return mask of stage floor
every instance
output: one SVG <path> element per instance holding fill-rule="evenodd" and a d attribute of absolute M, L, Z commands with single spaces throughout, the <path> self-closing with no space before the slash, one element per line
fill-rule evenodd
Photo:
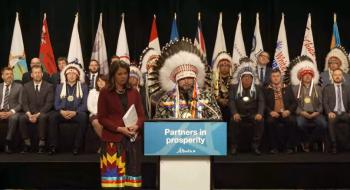
<path fill-rule="evenodd" d="M 254 155 L 250 153 L 242 153 L 235 156 L 217 157 L 212 157 L 212 189 L 232 189 L 236 188 L 241 189 L 247 188 L 251 189 L 262 188 L 296 189 L 313 188 L 345 188 L 350 187 L 350 153 L 340 153 L 336 155 L 314 152 L 316 153 L 300 153 L 288 155 L 283 153 L 274 155 L 266 154 L 259 156 Z M 99 163 L 99 159 L 98 154 L 82 154 L 75 156 L 70 153 L 62 153 L 52 156 L 33 153 L 23 155 L 18 153 L 14 154 L 8 154 L 0 153 L 0 188 L 11 188 L 9 189 L 26 188 L 93 189 L 98 189 L 100 184 Z M 159 167 L 158 165 L 159 157 L 151 156 L 153 157 L 143 157 L 143 162 L 142 167 L 143 171 L 144 189 L 157 189 L 159 178 Z"/>

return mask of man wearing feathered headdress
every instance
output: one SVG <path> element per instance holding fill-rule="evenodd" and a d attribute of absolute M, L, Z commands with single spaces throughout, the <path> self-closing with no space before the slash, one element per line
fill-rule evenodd
<path fill-rule="evenodd" d="M 215 98 L 217 102 L 220 107 L 223 118 L 224 121 L 229 122 L 231 115 L 230 110 L 228 105 L 229 101 L 229 89 L 232 79 L 233 74 L 236 68 L 233 63 L 231 57 L 228 53 L 223 51 L 218 54 L 214 61 L 213 70 L 213 89 Z"/>
<path fill-rule="evenodd" d="M 183 39 L 179 41 L 172 42 L 164 48 L 156 66 L 156 70 L 159 74 L 159 81 L 162 89 L 167 92 L 160 99 L 156 109 L 155 118 L 170 118 L 193 119 L 221 119 L 221 113 L 216 101 L 210 91 L 202 89 L 205 77 L 205 62 L 203 56 L 197 48 L 187 39 Z"/>
<path fill-rule="evenodd" d="M 161 94 L 159 85 L 155 84 L 158 82 L 158 76 L 154 76 L 154 68 L 160 55 L 160 52 L 159 52 L 153 48 L 149 47 L 147 47 L 147 48 L 143 50 L 142 55 L 141 53 L 139 64 L 140 62 L 141 66 L 140 70 L 142 74 L 142 79 L 144 82 L 144 91 L 141 92 L 142 97 L 144 98 L 145 105 L 145 109 L 148 118 L 152 118 L 155 112 L 155 106 L 159 99 L 160 94 Z M 155 86 L 159 86 L 156 89 Z"/>
<path fill-rule="evenodd" d="M 49 154 L 54 154 L 56 150 L 58 138 L 58 125 L 63 122 L 73 123 L 77 123 L 79 128 L 74 141 L 73 150 L 74 155 L 78 154 L 81 148 L 82 148 L 83 140 L 88 123 L 87 108 L 87 104 L 88 88 L 84 82 L 85 78 L 84 72 L 80 64 L 74 62 L 68 64 L 62 71 L 60 76 L 61 80 L 61 84 L 58 85 L 56 89 L 54 106 L 56 111 L 50 117 L 49 137 L 50 141 L 50 145 Z"/>
<path fill-rule="evenodd" d="M 340 68 L 343 72 L 343 80 L 345 84 L 349 85 L 350 83 L 350 75 L 348 74 L 349 68 L 349 63 L 348 54 L 345 49 L 341 46 L 337 46 L 333 48 L 332 48 L 328 54 L 327 55 L 325 61 L 325 65 L 324 70 L 320 75 L 322 88 L 328 85 L 329 84 L 333 84 L 332 73 L 335 70 Z"/>
<path fill-rule="evenodd" d="M 291 64 L 292 67 L 290 73 L 291 84 L 293 85 L 293 89 L 297 102 L 298 106 L 296 111 L 297 117 L 297 125 L 303 133 L 302 140 L 302 146 L 305 152 L 310 152 L 310 142 L 323 141 L 325 140 L 326 128 L 327 126 L 325 118 L 322 114 L 323 113 L 322 98 L 322 94 L 321 87 L 317 85 L 319 80 L 319 72 L 316 65 L 309 57 L 305 56 L 301 56 L 292 61 Z M 314 123 L 315 126 L 311 133 L 309 133 L 309 127 L 308 123 Z"/>
<path fill-rule="evenodd" d="M 251 145 L 252 150 L 256 155 L 260 155 L 261 153 L 259 149 L 264 129 L 264 122 L 263 117 L 265 105 L 263 92 L 259 84 L 259 80 L 257 76 L 256 68 L 256 64 L 249 58 L 245 57 L 240 60 L 240 64 L 234 74 L 233 79 L 233 85 L 230 90 L 229 100 L 230 109 L 232 113 L 232 124 L 229 129 L 230 147 L 231 154 L 236 154 L 238 145 L 239 132 L 244 125 L 245 127 L 248 123 L 252 124 L 254 133 Z"/>

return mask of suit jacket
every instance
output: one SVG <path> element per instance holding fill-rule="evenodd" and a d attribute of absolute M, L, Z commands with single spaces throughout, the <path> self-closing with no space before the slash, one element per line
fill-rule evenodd
<path fill-rule="evenodd" d="M 103 127 L 102 136 L 102 141 L 113 142 L 120 142 L 124 138 L 123 134 L 117 132 L 117 127 L 124 127 L 124 123 L 122 119 L 127 110 L 124 110 L 120 101 L 118 94 L 114 91 L 110 91 L 107 89 L 101 89 L 98 102 L 98 119 Z M 137 125 L 139 126 L 139 130 L 142 130 L 145 117 L 144 110 L 142 104 L 141 97 L 139 93 L 136 89 L 127 89 L 127 93 L 128 109 L 134 104 L 137 112 L 138 118 Z M 138 135 L 139 140 L 140 135 Z"/>
<path fill-rule="evenodd" d="M 266 87 L 270 82 L 270 78 L 272 71 L 272 69 L 270 65 L 268 65 L 270 64 L 266 65 L 265 74 L 264 72 L 265 76 L 264 81 L 259 81 L 261 82 L 261 86 Z M 261 71 L 257 70 L 258 74 L 258 77 L 260 72 Z M 258 69 L 258 67 L 256 68 Z"/>
<path fill-rule="evenodd" d="M 232 85 L 230 86 L 229 101 L 229 106 L 232 114 L 240 113 L 240 110 L 237 109 L 237 105 L 236 100 L 237 102 L 236 94 L 238 89 L 238 85 Z M 257 113 L 262 115 L 264 114 L 265 104 L 264 95 L 262 90 L 260 86 L 256 85 L 255 84 L 256 92 L 256 98 L 258 99 L 257 102 L 258 103 L 257 108 L 258 108 L 256 112 Z M 256 114 L 255 113 L 251 113 L 254 114 Z M 253 83 L 252 85 L 254 85 Z"/>
<path fill-rule="evenodd" d="M 29 81 L 31 82 L 26 83 L 23 88 L 22 103 L 24 113 L 29 112 L 33 114 L 40 112 L 41 113 L 45 113 L 49 112 L 52 108 L 54 99 L 53 88 L 52 84 L 49 83 L 43 80 L 38 95 L 36 95 L 34 83 L 33 81 Z"/>
<path fill-rule="evenodd" d="M 31 76 L 31 72 L 27 72 L 23 74 L 22 79 L 22 84 L 25 84 L 32 80 Z M 50 80 L 50 77 L 48 73 L 47 72 L 43 72 L 43 80 L 48 82 L 52 82 Z"/>
<path fill-rule="evenodd" d="M 317 85 L 315 85 L 315 88 L 312 93 L 312 101 L 315 112 L 323 113 L 323 107 L 322 102 L 323 98 L 322 91 L 321 87 Z M 303 98 L 301 97 L 298 101 L 298 98 L 296 102 L 298 105 L 296 110 L 296 114 L 300 114 L 303 110 L 302 108 L 303 102 Z M 292 85 L 293 92 L 295 97 L 297 97 L 298 89 L 299 89 L 299 85 L 294 85 L 293 87 Z M 315 92 L 317 92 L 317 97 L 315 93 Z"/>
<path fill-rule="evenodd" d="M 79 98 L 74 98 L 74 107 L 75 107 L 77 112 L 86 112 L 87 110 L 87 105 L 88 89 L 86 85 L 87 84 L 81 84 L 82 91 L 83 93 L 83 97 L 78 99 Z M 61 98 L 60 96 L 63 85 L 62 83 L 56 87 L 55 98 L 54 107 L 55 105 L 55 110 L 60 111 L 58 110 L 64 109 L 67 102 L 67 98 Z"/>
<path fill-rule="evenodd" d="M 296 101 L 297 102 L 292 89 L 291 86 L 287 86 L 282 88 L 282 97 L 285 110 L 289 110 L 292 114 L 293 113 L 296 111 L 297 105 Z M 274 111 L 275 105 L 275 99 L 274 92 L 273 88 L 269 87 L 266 87 L 264 93 L 265 91 L 265 99 L 266 111 L 268 115 L 271 111 Z"/>
<path fill-rule="evenodd" d="M 53 88 L 56 89 L 56 87 L 59 83 L 60 85 L 60 72 L 59 72 L 52 74 L 50 79 L 51 83 L 52 85 L 53 83 Z"/>
<path fill-rule="evenodd" d="M 15 112 L 19 112 L 21 110 L 22 106 L 22 88 L 23 88 L 22 84 L 14 82 L 13 82 L 11 86 L 9 97 L 9 109 L 12 110 L 12 108 Z M 3 93 L 4 82 L 2 83 L 0 83 L 0 104 L 2 103 L 2 99 L 4 94 Z"/>
<path fill-rule="evenodd" d="M 334 84 L 329 84 L 324 88 L 323 93 L 323 106 L 326 114 L 331 113 L 329 112 L 334 112 L 334 109 L 336 105 L 336 94 L 334 86 Z M 345 84 L 343 84 L 341 85 L 342 89 L 342 94 L 343 104 L 346 112 L 349 112 L 350 110 L 350 86 Z"/>
<path fill-rule="evenodd" d="M 91 89 L 90 86 L 91 82 L 90 79 L 91 73 L 87 73 L 85 76 L 85 83 L 89 89 Z M 97 71 L 97 76 L 96 74 L 95 79 L 96 81 L 97 77 L 100 75 Z"/>
<path fill-rule="evenodd" d="M 329 74 L 329 73 L 328 69 L 327 71 L 323 71 L 320 75 L 321 84 L 323 88 L 330 84 L 332 84 L 331 77 Z M 344 84 L 349 85 L 350 85 L 350 75 L 347 73 L 343 73 L 344 80 Z"/>

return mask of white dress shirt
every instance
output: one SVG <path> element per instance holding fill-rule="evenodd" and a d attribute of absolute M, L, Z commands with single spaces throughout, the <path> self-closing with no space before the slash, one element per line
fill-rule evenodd
<path fill-rule="evenodd" d="M 99 94 L 99 93 L 100 92 L 95 89 L 91 89 L 88 95 L 87 102 L 87 106 L 89 113 L 90 111 L 90 116 L 95 115 L 97 115 L 97 110 Z"/>

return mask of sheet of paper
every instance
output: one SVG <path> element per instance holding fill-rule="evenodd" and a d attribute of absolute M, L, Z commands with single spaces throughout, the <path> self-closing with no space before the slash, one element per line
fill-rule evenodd
<path fill-rule="evenodd" d="M 123 119 L 122 117 L 125 127 L 129 127 L 134 125 L 137 124 L 138 118 L 135 106 L 134 107 L 134 103 L 128 110 L 123 117 Z M 129 140 L 132 142 L 134 142 L 136 140 L 137 134 L 136 132 L 135 136 L 134 136 Z"/>

